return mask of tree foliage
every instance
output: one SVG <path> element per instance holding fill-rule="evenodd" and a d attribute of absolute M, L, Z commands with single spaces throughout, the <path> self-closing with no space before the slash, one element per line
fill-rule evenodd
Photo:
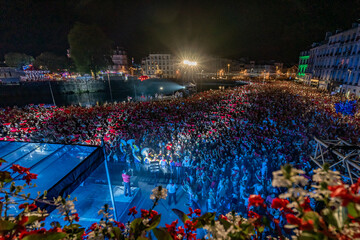
<path fill-rule="evenodd" d="M 31 64 L 34 60 L 35 59 L 31 56 L 23 53 L 12 52 L 10 53 L 5 54 L 5 63 L 10 67 L 18 68 L 22 68 L 23 66 Z"/>
<path fill-rule="evenodd" d="M 45 53 L 41 53 L 38 57 L 37 56 L 34 62 L 34 66 L 35 66 L 40 69 L 52 71 L 50 72 L 57 72 L 62 70 L 67 69 L 69 64 L 65 56 L 58 56 L 53 53 L 49 52 L 43 52 Z"/>
<path fill-rule="evenodd" d="M 69 43 L 70 47 L 70 54 L 75 63 L 77 70 L 82 73 L 93 73 L 96 75 L 99 71 L 107 68 L 107 66 L 111 64 L 112 43 L 98 26 L 94 25 L 88 25 L 80 23 L 76 23 L 69 33 L 68 38 Z"/>

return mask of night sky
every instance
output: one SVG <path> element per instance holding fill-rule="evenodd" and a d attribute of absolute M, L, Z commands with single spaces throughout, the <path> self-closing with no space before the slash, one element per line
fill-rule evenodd
<path fill-rule="evenodd" d="M 67 34 L 75 22 L 92 23 L 98 24 L 108 36 L 116 45 L 125 47 L 131 56 L 138 60 L 151 52 L 171 52 L 180 54 L 185 51 L 235 58 L 246 56 L 253 59 L 264 60 L 274 59 L 290 63 L 297 63 L 299 51 L 310 46 L 312 42 L 324 40 L 325 32 L 349 28 L 353 22 L 360 18 L 360 0 L 263 0 L 209 1 L 113 0 L 0 0 L 0 59 L 5 53 L 14 51 L 27 53 L 36 57 L 42 52 L 47 51 L 65 55 L 68 47 Z"/>

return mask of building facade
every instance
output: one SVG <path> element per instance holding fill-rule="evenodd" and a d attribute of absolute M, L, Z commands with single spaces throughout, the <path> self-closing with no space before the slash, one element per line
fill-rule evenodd
<path fill-rule="evenodd" d="M 177 63 L 173 56 L 170 54 L 148 54 L 150 55 L 142 60 L 142 64 L 143 74 L 152 77 L 176 78 L 176 63 Z"/>
<path fill-rule="evenodd" d="M 118 47 L 114 52 L 114 53 L 111 58 L 112 58 L 113 65 L 111 66 L 110 67 L 110 71 L 118 73 L 128 73 L 129 71 L 129 66 L 127 53 L 125 50 Z"/>
<path fill-rule="evenodd" d="M 335 34 L 327 33 L 324 42 L 317 44 L 313 44 L 312 48 L 309 51 L 309 56 L 308 65 L 305 71 L 305 83 L 310 84 L 317 86 L 322 89 L 326 89 L 330 91 L 338 91 L 347 94 L 353 94 L 360 97 L 360 26 L 358 23 L 354 23 L 350 29 L 343 31 L 338 30 Z"/>
<path fill-rule="evenodd" d="M 299 60 L 298 69 L 296 79 L 301 82 L 305 82 L 305 78 L 306 72 L 308 66 L 309 58 L 309 51 L 303 51 L 300 53 Z"/>
<path fill-rule="evenodd" d="M 255 78 L 274 79 L 278 78 L 281 74 L 283 70 L 283 63 L 281 63 L 273 61 L 264 61 L 256 63 L 255 61 L 250 61 L 244 65 L 244 69 L 241 74 L 242 74 L 247 77 Z"/>
<path fill-rule="evenodd" d="M 11 67 L 8 67 L 6 64 L 0 63 L 0 84 L 7 83 L 17 83 L 20 81 L 20 77 L 22 77 L 24 76 L 24 72 Z"/>

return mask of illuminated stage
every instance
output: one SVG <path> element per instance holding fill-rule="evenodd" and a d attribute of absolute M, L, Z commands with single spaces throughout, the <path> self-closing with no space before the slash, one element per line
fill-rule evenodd
<path fill-rule="evenodd" d="M 89 226 L 91 223 L 99 221 L 101 217 L 97 213 L 105 203 L 116 209 L 116 219 L 121 217 L 128 209 L 133 202 L 141 195 L 139 188 L 132 187 L 133 197 L 125 197 L 123 194 L 123 187 L 121 181 L 121 173 L 108 168 L 107 163 L 104 162 L 104 153 L 101 147 L 94 146 L 72 145 L 52 144 L 42 143 L 8 142 L 3 142 L 0 142 L 0 157 L 8 161 L 0 167 L 2 171 L 10 171 L 11 164 L 18 164 L 24 167 L 30 168 L 30 172 L 38 175 L 37 179 L 31 181 L 37 186 L 30 189 L 26 188 L 25 193 L 30 193 L 31 198 L 36 198 L 39 191 L 42 193 L 46 190 L 48 192 L 47 199 L 51 199 L 60 195 L 64 197 L 71 195 L 72 200 L 75 196 L 78 200 L 75 204 L 77 211 L 81 217 L 79 222 L 85 226 Z M 61 221 L 62 217 L 58 215 L 57 210 L 53 211 L 54 207 L 44 204 L 37 203 L 37 205 L 48 210 L 51 214 L 47 219 L 47 224 L 53 221 Z M 21 185 L 26 182 L 23 180 L 16 180 L 16 185 Z M 15 214 L 20 210 L 14 208 L 11 212 Z"/>

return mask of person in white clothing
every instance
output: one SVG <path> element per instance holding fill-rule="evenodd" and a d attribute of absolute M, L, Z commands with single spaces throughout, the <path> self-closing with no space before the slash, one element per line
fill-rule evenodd
<path fill-rule="evenodd" d="M 177 202 L 176 197 L 176 192 L 178 188 L 176 184 L 174 184 L 172 179 L 170 179 L 169 183 L 166 188 L 168 191 L 168 204 L 171 205 L 171 199 L 172 197 L 174 201 L 176 206 Z"/>

